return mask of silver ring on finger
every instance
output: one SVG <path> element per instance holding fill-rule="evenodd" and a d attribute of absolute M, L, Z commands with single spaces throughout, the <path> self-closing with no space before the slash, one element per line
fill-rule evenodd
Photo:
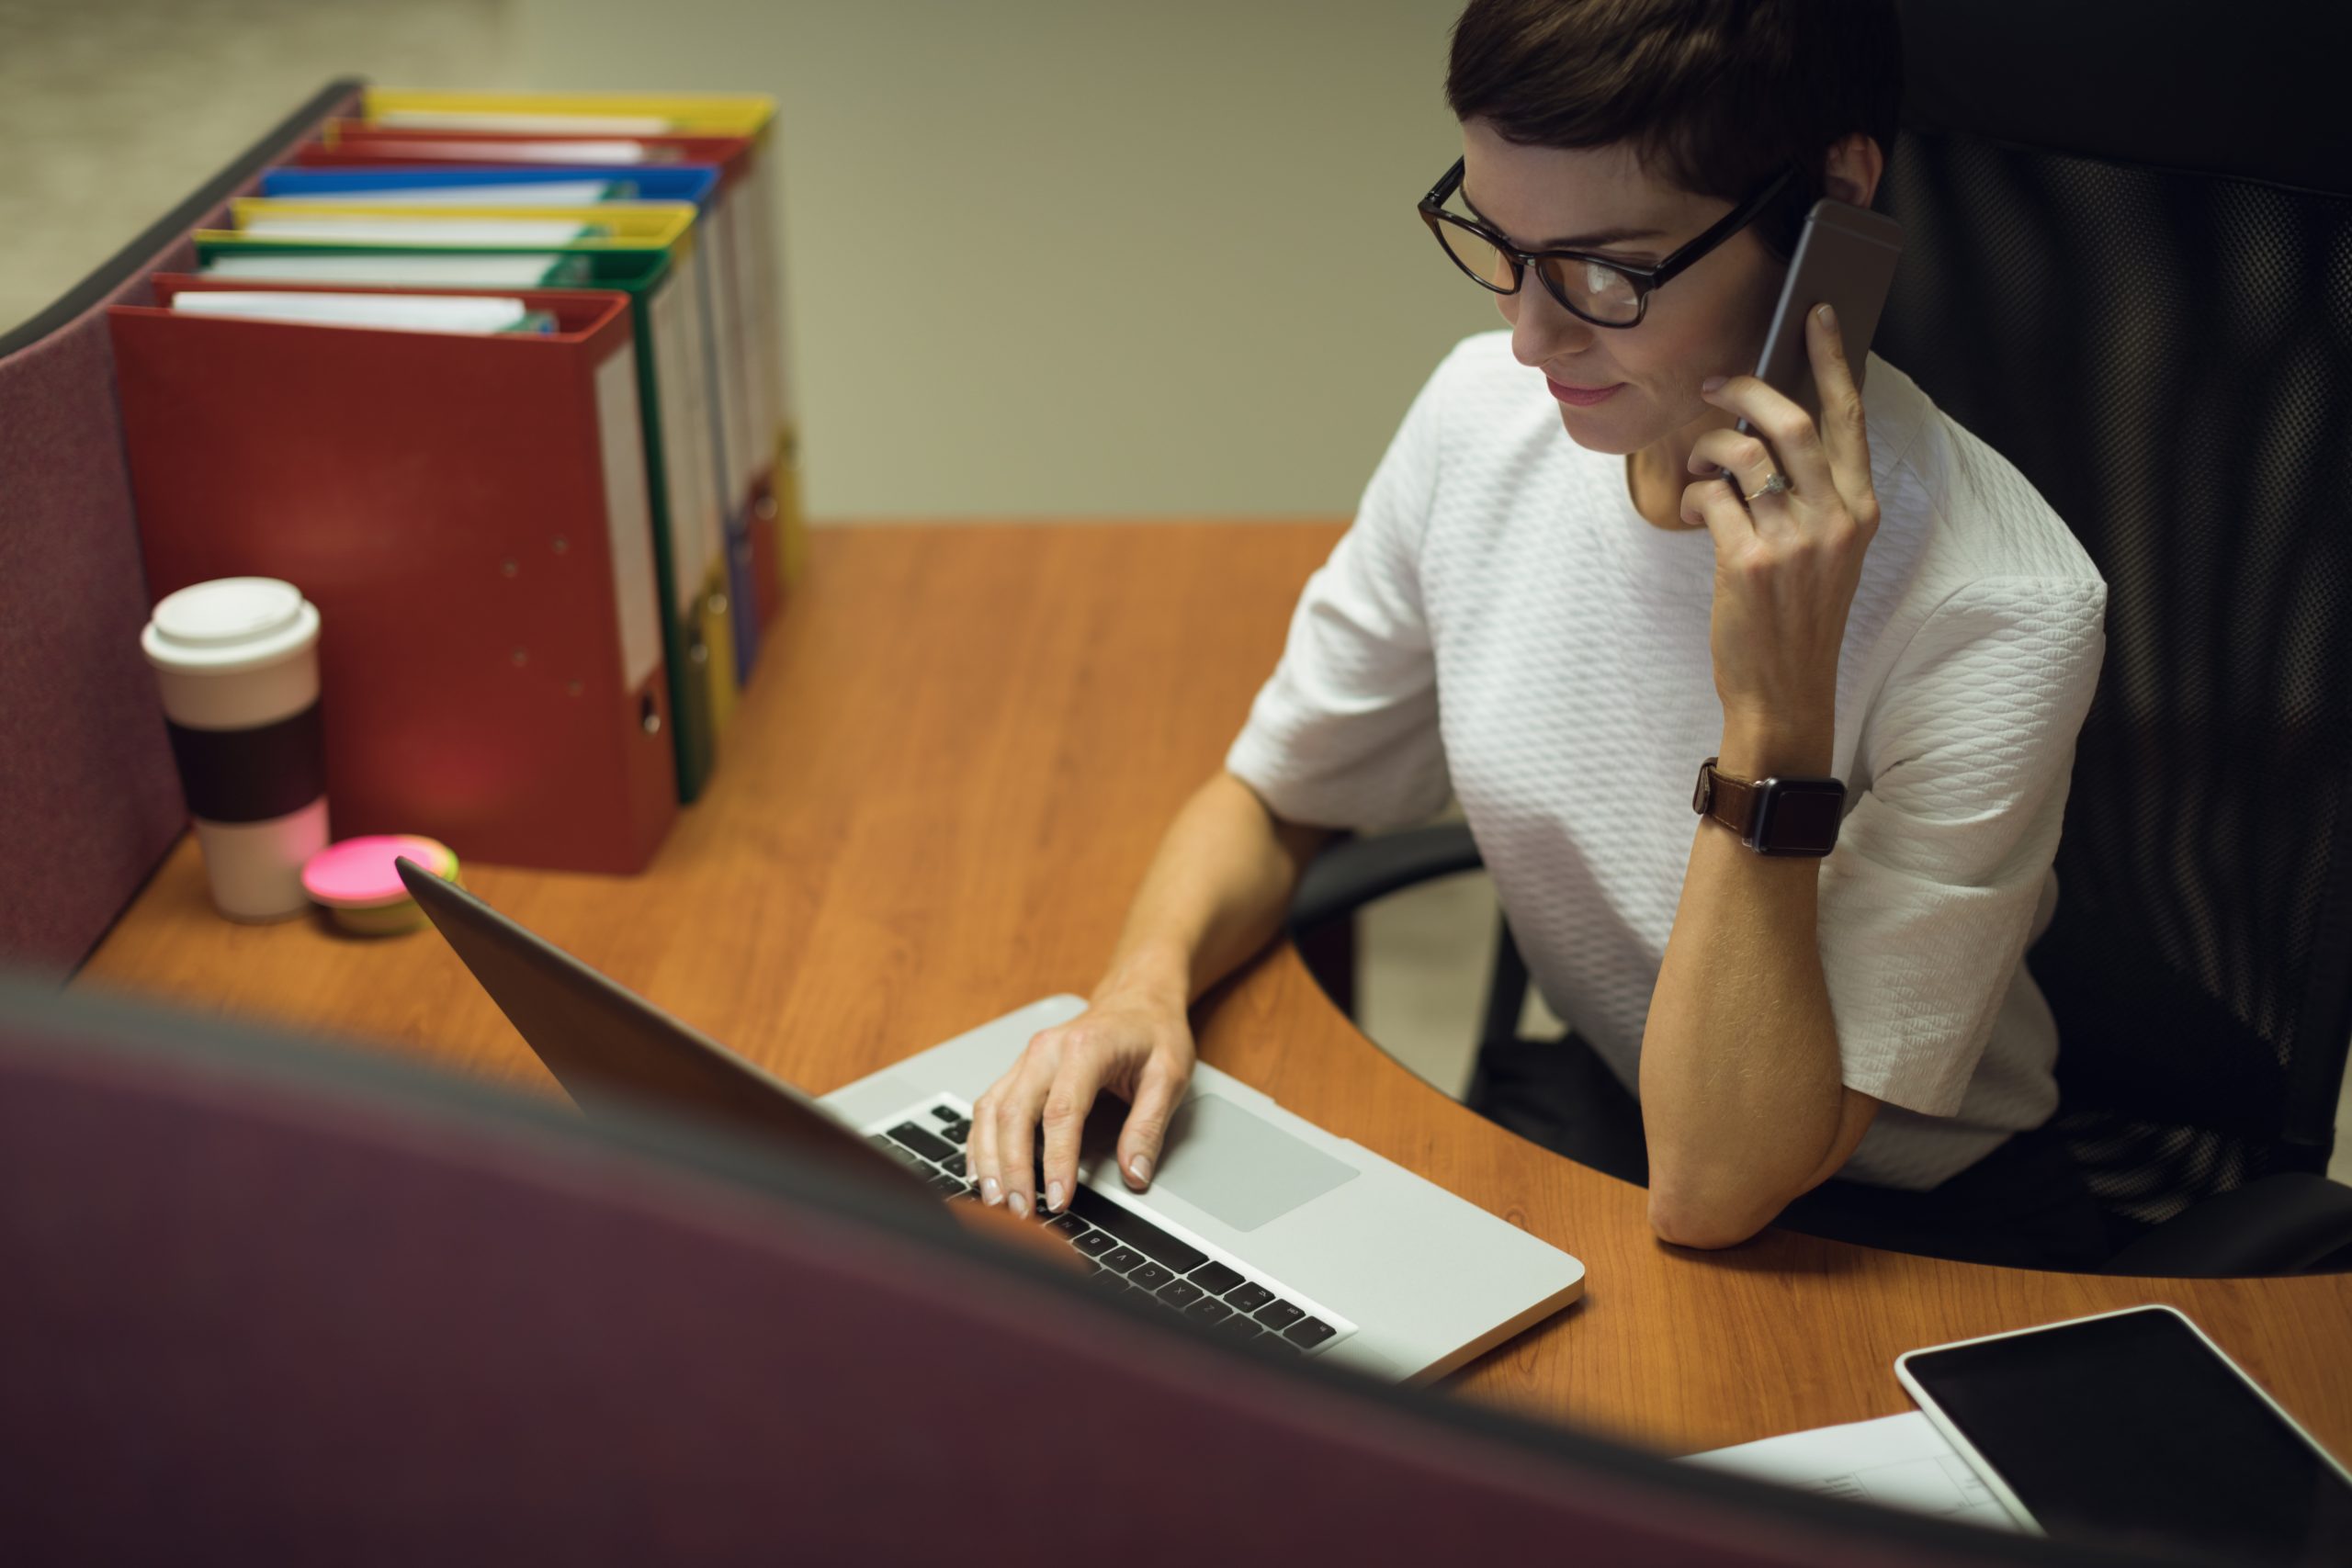
<path fill-rule="evenodd" d="M 1744 496 L 1745 500 L 1751 502 L 1767 494 L 1779 494 L 1788 491 L 1791 487 L 1786 476 L 1775 469 L 1758 490 Z"/>

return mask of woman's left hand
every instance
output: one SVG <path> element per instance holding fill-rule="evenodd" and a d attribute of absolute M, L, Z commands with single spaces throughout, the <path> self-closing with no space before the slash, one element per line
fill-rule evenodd
<path fill-rule="evenodd" d="M 1709 528 L 1716 558 L 1710 650 L 1726 728 L 1722 766 L 1737 776 L 1830 770 L 1838 670 L 1846 624 L 1863 558 L 1879 523 L 1860 395 L 1850 373 L 1837 325 L 1821 305 L 1806 312 L 1807 344 L 1823 410 L 1819 427 L 1796 402 L 1752 375 L 1712 379 L 1702 390 L 1710 403 L 1745 417 L 1754 434 L 1717 428 L 1699 436 L 1690 457 L 1690 471 L 1711 476 L 1686 486 L 1680 505 L 1683 521 Z M 1757 495 L 1777 469 L 1789 482 L 1784 491 Z M 1728 468 L 1739 486 L 1715 474 Z"/>

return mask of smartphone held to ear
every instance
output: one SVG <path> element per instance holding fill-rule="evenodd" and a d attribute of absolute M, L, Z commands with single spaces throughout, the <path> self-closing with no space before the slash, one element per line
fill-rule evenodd
<path fill-rule="evenodd" d="M 1857 389 L 1863 384 L 1869 351 L 1901 253 L 1902 226 L 1883 214 L 1826 197 L 1817 200 L 1807 214 L 1753 374 L 1800 405 L 1817 423 L 1821 411 L 1806 335 L 1806 313 L 1824 301 L 1832 307 Z M 1752 433 L 1750 423 L 1743 417 L 1736 427 L 1742 434 Z"/>

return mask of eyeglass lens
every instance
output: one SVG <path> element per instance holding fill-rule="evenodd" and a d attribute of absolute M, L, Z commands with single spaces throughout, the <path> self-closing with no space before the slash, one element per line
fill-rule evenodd
<path fill-rule="evenodd" d="M 1640 315 L 1640 299 L 1630 278 L 1615 269 L 1596 262 L 1547 258 L 1536 264 L 1554 294 L 1573 310 L 1603 322 L 1632 322 Z M 1510 293 L 1518 287 L 1515 261 L 1474 231 L 1455 222 L 1441 221 L 1436 225 L 1440 239 L 1457 264 L 1475 279 L 1496 292 Z"/>

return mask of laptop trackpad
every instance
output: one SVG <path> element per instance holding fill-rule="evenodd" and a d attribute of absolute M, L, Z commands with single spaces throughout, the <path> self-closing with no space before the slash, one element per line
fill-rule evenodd
<path fill-rule="evenodd" d="M 1320 1151 L 1221 1096 L 1203 1092 L 1181 1107 L 1172 1117 L 1153 1182 L 1238 1231 L 1250 1232 L 1356 1177 L 1357 1168 Z"/>

